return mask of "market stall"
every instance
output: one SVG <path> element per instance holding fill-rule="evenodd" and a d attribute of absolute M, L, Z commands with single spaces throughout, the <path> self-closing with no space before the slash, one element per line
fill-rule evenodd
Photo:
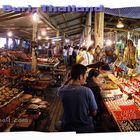
<path fill-rule="evenodd" d="M 104 77 L 104 82 L 100 83 L 98 83 L 101 89 L 101 95 L 105 106 L 108 111 L 108 112 L 113 119 L 116 124 L 118 128 L 121 132 L 135 131 L 139 131 L 140 129 L 140 108 L 139 104 L 140 84 L 139 75 L 130 79 L 130 80 L 122 78 L 123 77 L 115 77 L 112 73 L 108 73 L 106 77 Z"/>

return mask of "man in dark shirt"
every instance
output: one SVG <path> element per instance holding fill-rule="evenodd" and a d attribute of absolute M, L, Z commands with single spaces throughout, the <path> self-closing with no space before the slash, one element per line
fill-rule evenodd
<path fill-rule="evenodd" d="M 60 88 L 58 92 L 58 94 L 60 97 L 62 102 L 63 108 L 63 113 L 61 129 L 63 129 L 60 131 L 75 131 L 78 133 L 83 133 L 94 132 L 94 127 L 92 121 L 91 116 L 95 116 L 97 111 L 97 105 L 94 96 L 93 92 L 89 88 L 82 86 L 85 83 L 86 79 L 86 67 L 80 64 L 77 64 L 73 66 L 71 72 L 71 80 L 68 85 L 66 85 Z"/>

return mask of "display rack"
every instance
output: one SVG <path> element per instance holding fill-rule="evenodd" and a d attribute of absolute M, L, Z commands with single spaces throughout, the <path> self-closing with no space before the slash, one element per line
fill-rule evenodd
<path fill-rule="evenodd" d="M 22 91 L 8 101 L 1 105 L 0 104 L 0 108 L 1 108 L 12 102 L 13 100 L 18 98 L 25 92 L 23 91 Z"/>

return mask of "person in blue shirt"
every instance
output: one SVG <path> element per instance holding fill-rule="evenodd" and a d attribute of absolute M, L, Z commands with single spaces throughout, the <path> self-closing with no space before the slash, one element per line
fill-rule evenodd
<path fill-rule="evenodd" d="M 92 116 L 95 116 L 98 108 L 96 103 L 94 95 L 91 89 L 81 85 L 84 85 L 86 81 L 86 73 L 87 69 L 84 65 L 80 64 L 74 64 L 72 68 L 70 74 L 71 78 L 70 82 L 66 85 L 63 86 L 59 89 L 58 94 L 60 96 L 62 103 L 63 109 L 63 113 L 61 125 L 61 130 L 59 131 L 75 131 L 78 133 L 90 133 L 95 132 L 92 120 Z"/>

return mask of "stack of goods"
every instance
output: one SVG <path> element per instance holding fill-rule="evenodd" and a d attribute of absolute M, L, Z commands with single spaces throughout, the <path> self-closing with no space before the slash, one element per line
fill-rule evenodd
<path fill-rule="evenodd" d="M 106 81 L 106 83 L 105 83 L 101 86 L 102 90 L 114 90 L 118 89 L 117 83 L 116 85 L 114 82 L 110 81 Z"/>
<path fill-rule="evenodd" d="M 3 87 L 2 89 L 1 87 L 0 94 L 0 107 L 1 107 L 7 104 L 17 97 L 21 95 L 23 92 L 20 92 L 19 89 L 15 88 Z"/>
<path fill-rule="evenodd" d="M 122 93 L 118 87 L 117 84 L 116 84 L 111 81 L 106 81 L 106 83 L 102 84 L 101 87 L 102 92 L 101 93 L 103 98 L 109 98 L 114 100 L 115 99 L 121 98 L 122 97 Z"/>
<path fill-rule="evenodd" d="M 133 120 L 129 120 L 121 121 L 118 123 L 120 128 L 121 128 L 122 131 L 126 132 L 139 131 L 140 131 L 140 119 L 135 119 Z"/>
<path fill-rule="evenodd" d="M 7 85 L 11 82 L 10 81 L 7 77 L 6 79 L 3 75 L 0 75 L 0 87 Z"/>
<path fill-rule="evenodd" d="M 111 111 L 121 111 L 120 105 L 121 106 L 130 105 L 134 105 L 134 102 L 131 100 L 125 100 L 122 98 L 120 98 L 116 100 L 106 99 L 105 98 L 105 102 L 108 107 Z"/>
<path fill-rule="evenodd" d="M 9 55 L 5 52 L 1 52 L 0 55 L 0 63 L 4 63 L 4 64 L 11 61 L 11 59 Z"/>
<path fill-rule="evenodd" d="M 120 87 L 125 94 L 139 94 L 140 92 L 140 81 L 136 79 L 132 79 L 130 80 L 129 80 L 120 85 Z"/>
<path fill-rule="evenodd" d="M 135 95 L 131 96 L 134 98 L 134 103 L 139 106 L 140 106 L 140 94 Z"/>
<path fill-rule="evenodd" d="M 22 80 L 27 81 L 36 81 L 37 78 L 39 78 L 39 72 L 37 70 L 36 72 L 30 71 L 25 71 L 22 75 Z"/>
<path fill-rule="evenodd" d="M 108 108 L 112 113 L 114 117 L 122 131 L 136 131 L 140 130 L 140 124 L 135 125 L 133 122 L 133 121 L 136 122 L 133 120 L 140 120 L 140 109 L 139 107 L 135 105 L 133 100 L 124 100 L 122 97 L 121 99 L 113 100 L 106 100 L 105 104 L 106 104 Z"/>
<path fill-rule="evenodd" d="M 6 67 L 8 68 L 4 68 L 0 69 L 0 75 L 2 75 L 9 76 L 10 75 L 12 71 L 11 67 Z"/>
<path fill-rule="evenodd" d="M 19 114 L 23 113 L 25 111 L 20 107 L 21 105 L 21 101 L 17 99 L 19 98 L 14 98 L 16 99 L 11 100 L 11 102 L 9 102 L 6 104 L 2 106 L 1 105 L 0 112 L 0 120 L 3 120 L 1 121 L 3 126 L 4 127 L 0 128 L 1 131 L 9 131 L 9 130 L 12 126 L 14 122 L 15 119 L 18 118 Z"/>
<path fill-rule="evenodd" d="M 19 97 L 21 98 L 17 98 L 13 100 L 8 104 L 0 109 L 0 121 L 1 119 L 0 126 L 0 131 L 20 131 L 25 130 L 23 131 L 30 130 L 35 130 L 37 126 L 38 127 L 42 120 L 45 122 L 46 121 L 48 123 L 44 123 L 45 126 L 47 126 L 50 120 L 49 119 L 49 103 L 41 98 L 35 97 L 29 94 L 23 94 L 23 95 Z M 45 121 L 44 120 L 42 119 L 45 119 Z M 45 113 L 45 117 L 44 115 Z"/>
<path fill-rule="evenodd" d="M 37 58 L 38 62 L 42 63 L 46 63 L 53 64 L 58 62 L 58 58 L 54 57 L 50 58 Z"/>
<path fill-rule="evenodd" d="M 26 55 L 24 52 L 20 51 L 11 51 L 9 52 L 12 56 L 13 55 L 14 60 L 21 61 L 26 61 L 24 62 L 31 61 L 31 57 Z"/>
<path fill-rule="evenodd" d="M 26 94 L 20 99 L 25 102 L 24 103 L 26 102 L 26 106 L 23 106 L 27 109 L 26 110 L 22 115 L 21 114 L 17 121 L 13 127 L 12 131 L 13 129 L 15 131 L 20 130 L 33 130 L 37 129 L 35 128 L 37 124 L 41 121 L 43 113 L 45 112 L 46 116 L 45 115 L 45 119 L 48 123 L 49 116 L 48 112 L 49 108 L 49 104 L 48 102 L 43 100 L 43 99 L 36 97 L 32 97 L 32 95 Z M 48 124 L 43 124 L 46 125 Z M 38 125 L 37 127 L 39 127 Z"/>
<path fill-rule="evenodd" d="M 137 106 L 133 104 L 134 105 L 127 105 L 119 106 L 121 110 L 119 111 L 113 111 L 113 112 L 115 116 L 118 121 L 130 120 L 135 119 L 140 119 L 140 111 Z"/>

